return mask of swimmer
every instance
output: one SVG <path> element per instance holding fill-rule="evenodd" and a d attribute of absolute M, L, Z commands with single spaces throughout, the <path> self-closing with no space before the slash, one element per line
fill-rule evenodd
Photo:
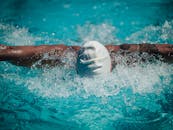
<path fill-rule="evenodd" d="M 118 53 L 122 55 L 122 56 L 125 55 L 132 54 L 136 52 L 141 53 L 148 53 L 149 55 L 153 55 L 157 57 L 158 55 L 161 56 L 164 62 L 168 62 L 172 63 L 173 59 L 173 45 L 171 44 L 148 44 L 144 43 L 140 44 L 133 44 L 111 45 L 106 45 L 104 46 L 100 43 L 96 41 L 88 41 L 82 46 L 67 46 L 63 44 L 53 45 L 28 46 L 12 46 L 0 45 L 0 61 L 8 61 L 12 63 L 17 65 L 30 67 L 31 66 L 36 62 L 40 60 L 41 60 L 41 65 L 45 64 L 50 66 L 63 65 L 62 61 L 61 60 L 68 49 L 69 50 L 73 52 L 74 52 L 75 56 L 77 59 L 76 65 L 76 69 L 79 74 L 83 75 L 87 74 L 88 75 L 109 73 L 114 68 L 116 64 L 119 64 L 113 59 L 117 59 L 112 55 Z M 47 58 L 44 58 L 46 54 Z"/>

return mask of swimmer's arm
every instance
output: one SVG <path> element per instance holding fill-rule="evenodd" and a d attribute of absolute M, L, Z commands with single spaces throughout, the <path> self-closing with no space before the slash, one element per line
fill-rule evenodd
<path fill-rule="evenodd" d="M 10 46 L 0 45 L 0 61 L 8 61 L 14 64 L 24 66 L 31 66 L 36 62 L 43 58 L 45 55 L 46 53 L 49 57 L 50 55 L 52 56 L 61 57 L 64 51 L 70 47 L 68 46 L 67 46 L 60 44 L 62 45 L 49 45 L 31 46 Z M 61 63 L 59 62 L 57 57 L 56 61 L 55 59 L 50 59 L 49 58 L 42 60 L 42 64 L 46 64 L 53 65 Z M 75 50 L 78 50 L 79 48 L 75 46 L 73 46 L 74 51 Z"/>
<path fill-rule="evenodd" d="M 171 44 L 148 44 L 144 43 L 142 44 L 130 44 L 114 45 L 107 45 L 106 48 L 111 52 L 116 53 L 120 51 L 123 53 L 139 52 L 141 53 L 145 52 L 149 54 L 157 56 L 158 55 L 162 56 L 162 58 L 163 58 L 165 62 L 173 62 L 173 45 Z"/>
<path fill-rule="evenodd" d="M 149 54 L 154 54 L 156 56 L 160 55 L 163 59 L 163 61 L 172 63 L 173 61 L 173 45 L 171 44 L 141 44 L 137 45 L 139 46 L 139 52 L 147 52 Z"/>

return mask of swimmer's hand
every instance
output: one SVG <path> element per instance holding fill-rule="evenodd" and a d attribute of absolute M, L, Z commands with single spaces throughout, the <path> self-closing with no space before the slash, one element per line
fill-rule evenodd
<path fill-rule="evenodd" d="M 8 54 L 6 53 L 8 52 L 6 50 L 11 47 L 1 44 L 0 45 L 0 61 L 3 61 L 4 59 L 4 55 Z"/>
<path fill-rule="evenodd" d="M 7 49 L 8 46 L 1 44 L 0 45 L 0 51 Z"/>

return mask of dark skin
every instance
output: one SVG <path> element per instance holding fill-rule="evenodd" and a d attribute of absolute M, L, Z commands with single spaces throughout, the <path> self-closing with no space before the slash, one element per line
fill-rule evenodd
<path fill-rule="evenodd" d="M 63 53 L 68 49 L 72 50 L 72 51 L 76 52 L 76 57 L 78 50 L 82 47 L 78 46 L 66 46 L 62 44 L 54 45 L 50 45 L 30 46 L 7 46 L 0 44 L 0 61 L 8 61 L 14 64 L 24 66 L 30 67 L 31 66 L 37 61 L 43 58 L 44 54 L 53 55 L 53 56 L 62 57 Z M 114 53 L 115 54 L 121 51 L 121 53 L 122 55 L 131 53 L 136 52 L 142 53 L 145 52 L 152 55 L 159 55 L 163 58 L 164 62 L 167 62 L 172 63 L 173 61 L 173 45 L 169 44 L 146 44 L 142 43 L 144 44 L 133 44 L 113 45 L 107 45 L 105 46 L 108 50 L 110 53 Z M 48 59 L 43 60 L 41 64 L 48 64 L 52 66 L 61 64 L 61 62 L 58 58 L 56 59 L 52 59 L 46 58 Z"/>

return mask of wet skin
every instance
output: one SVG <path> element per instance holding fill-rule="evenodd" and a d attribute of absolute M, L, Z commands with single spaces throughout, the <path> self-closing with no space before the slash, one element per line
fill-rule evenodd
<path fill-rule="evenodd" d="M 68 49 L 75 52 L 77 58 L 77 54 L 78 50 L 82 47 L 78 46 L 67 46 L 63 44 L 54 45 L 50 45 L 30 46 L 8 46 L 0 44 L 0 61 L 8 61 L 14 64 L 24 66 L 31 66 L 37 61 L 43 58 L 44 54 L 48 54 L 49 56 L 62 57 L 66 50 L 68 50 Z M 108 50 L 110 54 L 115 54 L 121 51 L 121 55 L 126 54 L 126 55 L 130 53 L 137 52 L 141 53 L 145 52 L 152 55 L 161 55 L 165 62 L 173 63 L 173 45 L 171 44 L 148 44 L 144 43 L 142 44 L 133 44 L 113 45 L 107 45 L 105 46 Z M 50 59 L 49 58 L 42 60 L 42 64 L 48 64 L 52 66 L 59 65 L 61 64 L 60 58 L 54 59 Z"/>

